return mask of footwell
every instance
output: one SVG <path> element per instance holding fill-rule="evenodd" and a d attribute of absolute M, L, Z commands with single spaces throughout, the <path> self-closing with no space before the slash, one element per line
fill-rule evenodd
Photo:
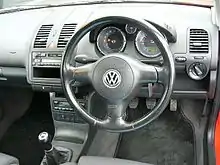
<path fill-rule="evenodd" d="M 153 122 L 141 129 L 134 132 L 128 133 L 123 134 L 117 157 L 127 159 L 143 162 L 150 163 L 156 165 L 190 165 L 194 164 L 193 139 L 193 133 L 192 129 L 188 123 L 184 121 L 180 113 L 176 112 L 171 112 L 167 109 L 157 120 Z"/>

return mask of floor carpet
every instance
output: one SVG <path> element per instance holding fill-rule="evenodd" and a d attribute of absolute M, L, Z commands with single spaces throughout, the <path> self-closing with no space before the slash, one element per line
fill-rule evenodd
<path fill-rule="evenodd" d="M 189 124 L 184 121 L 181 115 L 177 112 L 173 112 L 166 110 L 157 120 L 151 123 L 143 128 L 133 132 L 123 134 L 120 146 L 118 152 L 117 157 L 132 160 L 149 163 L 156 165 L 190 165 L 194 164 L 194 160 L 193 141 L 193 133 L 191 128 Z"/>

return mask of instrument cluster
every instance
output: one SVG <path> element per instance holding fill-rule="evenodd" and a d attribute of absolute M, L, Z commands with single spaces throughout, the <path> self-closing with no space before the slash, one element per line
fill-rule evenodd
<path fill-rule="evenodd" d="M 134 26 L 129 24 L 125 24 L 127 25 L 120 26 L 120 27 L 112 25 L 105 27 L 100 29 L 95 40 L 96 46 L 99 52 L 103 55 L 107 55 L 112 53 L 116 53 L 123 52 L 126 48 L 127 42 L 133 42 L 134 45 L 138 53 L 143 56 L 149 58 L 154 58 L 160 56 L 161 54 L 160 50 L 155 42 L 151 37 L 151 36 L 140 30 Z"/>

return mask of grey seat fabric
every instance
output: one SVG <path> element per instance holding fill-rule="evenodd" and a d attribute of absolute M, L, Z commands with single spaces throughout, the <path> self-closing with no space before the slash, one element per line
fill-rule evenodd
<path fill-rule="evenodd" d="M 11 156 L 1 153 L 0 154 L 0 165 L 19 165 L 19 162 L 17 158 Z"/>
<path fill-rule="evenodd" d="M 114 158 L 101 157 L 89 156 L 84 156 L 80 158 L 78 165 L 151 165 L 153 164 L 142 163 L 134 161 L 127 160 Z M 62 164 L 65 165 L 77 165 L 73 163 L 64 163 L 66 164 Z"/>
<path fill-rule="evenodd" d="M 61 165 L 78 165 L 76 163 L 72 162 L 68 162 L 63 164 Z"/>

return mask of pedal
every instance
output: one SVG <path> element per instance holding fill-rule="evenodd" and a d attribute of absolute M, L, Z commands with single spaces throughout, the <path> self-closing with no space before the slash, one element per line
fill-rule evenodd
<path fill-rule="evenodd" d="M 170 102 L 170 111 L 177 111 L 177 103 L 178 105 L 177 100 L 171 99 Z"/>
<path fill-rule="evenodd" d="M 139 103 L 139 99 L 138 98 L 134 98 L 134 100 L 133 98 L 129 104 L 129 108 L 134 109 L 136 109 Z"/>
<path fill-rule="evenodd" d="M 146 99 L 146 107 L 151 110 L 156 106 L 156 99 Z"/>

